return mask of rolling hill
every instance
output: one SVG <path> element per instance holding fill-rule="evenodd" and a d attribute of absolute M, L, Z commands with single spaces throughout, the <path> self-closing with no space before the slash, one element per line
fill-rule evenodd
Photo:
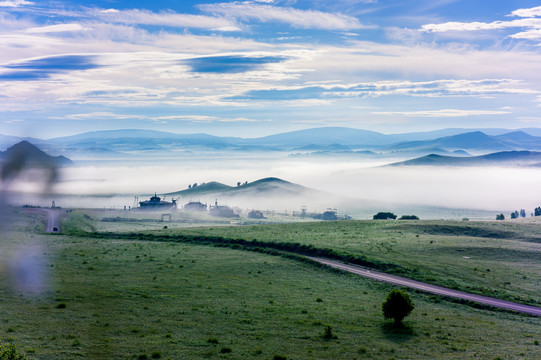
<path fill-rule="evenodd" d="M 538 166 L 541 162 L 541 152 L 521 151 L 506 151 L 502 152 L 498 152 L 485 155 L 465 157 L 466 156 L 446 156 L 433 154 L 409 160 L 386 165 L 387 166 Z"/>
<path fill-rule="evenodd" d="M 247 195 L 251 196 L 258 195 L 268 195 L 272 194 L 277 195 L 299 195 L 313 190 L 297 184 L 295 184 L 278 178 L 271 177 L 265 178 L 249 183 L 240 184 L 239 186 L 230 186 L 214 181 L 208 183 L 204 183 L 187 189 L 166 194 L 170 196 L 179 196 L 187 198 L 204 195 L 226 195 L 230 196 L 243 195 L 241 196 Z"/>

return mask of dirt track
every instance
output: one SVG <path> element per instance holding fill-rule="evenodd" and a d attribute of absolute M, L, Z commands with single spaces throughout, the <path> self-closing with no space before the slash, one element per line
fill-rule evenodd
<path fill-rule="evenodd" d="M 308 257 L 312 260 L 334 268 L 360 275 L 375 280 L 415 289 L 431 293 L 475 302 L 481 304 L 503 309 L 511 310 L 535 316 L 541 316 L 541 308 L 511 302 L 483 296 L 463 292 L 428 284 L 393 275 L 383 273 L 369 269 L 354 265 L 347 264 L 336 261 L 320 258 Z"/>
<path fill-rule="evenodd" d="M 50 233 L 60 233 L 61 230 L 60 225 L 60 218 L 61 210 L 54 208 L 29 208 L 24 210 L 27 213 L 43 214 L 46 218 L 45 232 Z"/>

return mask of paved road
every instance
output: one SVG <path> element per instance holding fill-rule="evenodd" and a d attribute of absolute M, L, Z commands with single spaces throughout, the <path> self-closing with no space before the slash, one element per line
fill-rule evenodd
<path fill-rule="evenodd" d="M 63 210 L 51 208 L 29 208 L 24 210 L 28 213 L 38 213 L 46 215 L 46 221 L 45 232 L 50 233 L 60 233 L 61 230 L 60 225 L 60 216 Z"/>
<path fill-rule="evenodd" d="M 379 281 L 407 287 L 435 294 L 447 296 L 460 299 L 469 300 L 481 304 L 509 310 L 513 310 L 518 312 L 536 316 L 541 316 L 541 308 L 510 302 L 488 297 L 468 293 L 441 287 L 428 284 L 393 275 L 383 273 L 355 265 L 346 264 L 336 261 L 321 258 L 309 257 L 310 259 L 328 266 L 356 274 Z"/>

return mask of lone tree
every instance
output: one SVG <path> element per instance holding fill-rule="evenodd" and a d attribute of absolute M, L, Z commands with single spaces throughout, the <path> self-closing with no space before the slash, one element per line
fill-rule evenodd
<path fill-rule="evenodd" d="M 382 309 L 384 318 L 389 319 L 393 319 L 396 326 L 401 325 L 402 321 L 414 308 L 414 306 L 409 295 L 405 292 L 401 290 L 395 289 L 390 292 L 387 296 L 385 300 L 382 305 Z"/>

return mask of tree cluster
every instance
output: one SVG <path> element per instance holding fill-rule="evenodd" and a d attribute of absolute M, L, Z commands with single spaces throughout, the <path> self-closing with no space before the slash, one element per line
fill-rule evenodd
<path fill-rule="evenodd" d="M 377 214 L 373 216 L 373 219 L 376 220 L 397 219 L 397 216 L 391 212 L 378 212 Z"/>
<path fill-rule="evenodd" d="M 516 219 L 520 217 L 526 217 L 526 213 L 524 209 L 521 209 L 520 212 L 515 210 L 515 211 L 511 213 L 510 217 L 512 218 L 510 219 Z"/>

